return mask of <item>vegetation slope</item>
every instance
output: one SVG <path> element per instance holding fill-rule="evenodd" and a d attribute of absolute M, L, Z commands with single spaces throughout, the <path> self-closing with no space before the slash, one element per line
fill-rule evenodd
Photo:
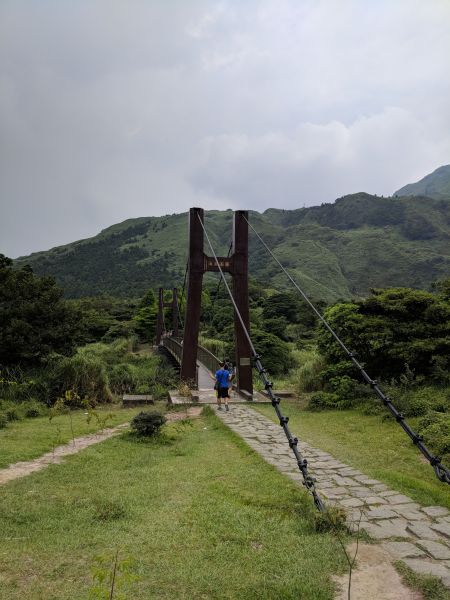
<path fill-rule="evenodd" d="M 372 287 L 403 286 L 428 289 L 432 282 L 445 276 L 450 271 L 450 197 L 438 200 L 422 196 L 385 198 L 359 193 L 339 198 L 335 203 L 293 210 L 269 209 L 263 213 L 251 212 L 250 219 L 309 294 L 331 302 L 356 296 L 365 296 Z M 17 266 L 30 265 L 38 275 L 52 274 L 64 289 L 66 296 L 71 298 L 107 294 L 125 297 L 142 296 L 149 287 L 182 285 L 186 262 L 188 228 L 187 213 L 157 217 L 148 217 L 128 220 L 104 230 L 96 236 L 15 260 Z M 258 281 L 270 281 L 271 287 L 285 286 L 285 278 L 267 258 L 266 252 L 252 234 L 250 245 L 250 273 Z M 229 211 L 207 211 L 205 221 L 218 253 L 226 254 L 230 245 L 233 213 Z"/>
<path fill-rule="evenodd" d="M 443 165 L 417 182 L 412 184 L 409 184 L 399 189 L 394 195 L 403 196 L 427 196 L 436 199 L 444 199 L 450 197 L 450 165 Z"/>

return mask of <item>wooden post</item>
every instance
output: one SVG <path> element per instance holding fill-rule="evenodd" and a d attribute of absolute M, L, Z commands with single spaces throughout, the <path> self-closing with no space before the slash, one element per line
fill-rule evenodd
<path fill-rule="evenodd" d="M 179 332 L 179 322 L 178 303 L 178 299 L 177 288 L 173 288 L 172 303 L 172 325 L 173 335 L 178 338 Z"/>
<path fill-rule="evenodd" d="M 204 215 L 204 211 L 200 208 L 191 208 L 189 214 L 189 260 L 188 275 L 187 298 L 184 325 L 183 351 L 182 356 L 181 371 L 180 375 L 182 380 L 192 383 L 196 381 L 196 373 L 197 351 L 201 308 L 202 284 L 204 269 L 204 252 L 203 248 L 204 240 L 203 230 L 199 218 L 203 223 Z"/>
<path fill-rule="evenodd" d="M 156 327 L 156 345 L 160 345 L 161 341 L 162 334 L 164 330 L 164 289 L 159 287 L 158 300 L 158 311 Z"/>
<path fill-rule="evenodd" d="M 248 217 L 248 211 L 235 211 L 233 222 L 233 270 L 232 274 L 233 282 L 233 293 L 235 301 L 248 332 L 250 332 L 249 297 L 248 290 L 248 224 L 246 220 Z M 237 378 L 238 390 L 247 392 L 253 395 L 252 372 L 252 355 L 249 343 L 242 328 L 242 326 L 236 314 L 235 315 L 235 335 Z"/>

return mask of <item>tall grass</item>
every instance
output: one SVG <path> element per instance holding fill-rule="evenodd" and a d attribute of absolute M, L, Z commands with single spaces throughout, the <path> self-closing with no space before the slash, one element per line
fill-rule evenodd
<path fill-rule="evenodd" d="M 302 393 L 318 391 L 322 389 L 322 382 L 320 376 L 320 374 L 324 367 L 324 359 L 315 348 L 313 349 L 309 349 L 301 350 L 296 353 L 298 362 L 300 366 L 292 372 L 292 378 L 296 392 L 300 394 Z"/>
<path fill-rule="evenodd" d="M 222 360 L 227 357 L 227 350 L 228 352 L 227 344 L 221 340 L 210 338 L 205 337 L 200 335 L 199 338 L 199 344 L 208 350 L 218 358 Z"/>

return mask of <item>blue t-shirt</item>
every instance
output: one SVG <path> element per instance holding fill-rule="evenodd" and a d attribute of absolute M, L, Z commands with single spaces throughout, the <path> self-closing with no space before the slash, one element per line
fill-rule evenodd
<path fill-rule="evenodd" d="M 228 387 L 228 385 L 230 373 L 228 370 L 220 369 L 215 374 L 215 376 L 219 386 L 223 388 Z"/>

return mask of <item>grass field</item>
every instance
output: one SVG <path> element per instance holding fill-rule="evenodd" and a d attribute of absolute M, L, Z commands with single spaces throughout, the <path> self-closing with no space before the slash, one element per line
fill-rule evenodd
<path fill-rule="evenodd" d="M 450 508 L 450 497 L 447 485 L 439 482 L 430 466 L 396 423 L 391 420 L 384 421 L 378 416 L 367 416 L 356 410 L 313 412 L 306 411 L 291 401 L 283 401 L 282 406 L 283 413 L 290 417 L 290 428 L 299 438 L 334 455 L 338 459 L 389 485 L 394 489 L 406 494 L 423 505 L 440 505 Z M 273 407 L 265 405 L 256 407 L 261 413 L 276 421 Z M 409 419 L 410 424 L 414 426 L 414 419 Z"/>
<path fill-rule="evenodd" d="M 136 599 L 164 598 L 191 599 L 209 598 L 331 600 L 333 593 L 331 574 L 344 570 L 344 558 L 336 540 L 328 534 L 319 534 L 314 530 L 312 505 L 304 492 L 268 465 L 215 418 L 207 415 L 184 424 L 173 424 L 168 427 L 169 435 L 157 442 L 138 442 L 128 434 L 123 434 L 67 458 L 64 463 L 3 486 L 0 502 L 0 583 L 2 600 L 34 599 L 59 600 L 109 597 L 104 587 L 96 591 L 92 578 L 93 569 L 101 577 L 109 573 L 117 550 L 119 567 L 127 567 L 135 581 L 126 581 L 119 569 L 117 596 Z"/>
<path fill-rule="evenodd" d="M 22 421 L 14 421 L 10 423 L 4 429 L 0 429 L 0 469 L 16 462 L 33 459 L 51 450 L 56 446 L 69 442 L 72 438 L 70 419 L 66 413 L 54 417 L 51 422 L 48 417 L 29 418 Z M 97 409 L 102 418 L 109 414 L 111 418 L 106 421 L 106 427 L 114 426 L 127 421 L 140 411 L 136 408 L 130 409 L 124 409 L 119 406 L 106 406 Z M 84 411 L 72 411 L 73 434 L 77 437 L 100 430 L 100 426 L 94 417 L 88 424 L 87 417 Z"/>

